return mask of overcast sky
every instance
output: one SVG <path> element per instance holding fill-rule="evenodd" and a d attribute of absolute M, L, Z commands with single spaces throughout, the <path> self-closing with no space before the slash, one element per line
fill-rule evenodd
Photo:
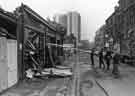
<path fill-rule="evenodd" d="M 53 14 L 65 13 L 69 11 L 77 11 L 81 14 L 82 30 L 82 39 L 87 39 L 91 41 L 94 39 L 95 33 L 97 29 L 105 23 L 105 19 L 114 11 L 114 6 L 117 4 L 118 0 L 0 0 L 0 4 L 2 7 L 3 8 L 8 11 L 13 11 L 16 7 L 21 5 L 21 1 L 22 2 L 30 7 L 43 17 L 46 18 L 44 17 L 55 15 Z"/>

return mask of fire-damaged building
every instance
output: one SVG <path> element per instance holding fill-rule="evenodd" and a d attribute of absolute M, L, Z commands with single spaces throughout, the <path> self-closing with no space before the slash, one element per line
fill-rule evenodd
<path fill-rule="evenodd" d="M 4 90 L 10 87 L 20 81 L 26 78 L 26 71 L 30 69 L 34 70 L 34 72 L 38 72 L 40 73 L 42 69 L 51 67 L 55 67 L 56 64 L 60 64 L 59 59 L 60 56 L 63 56 L 63 47 L 53 46 L 53 44 L 59 45 L 63 45 L 64 36 L 67 32 L 62 28 L 53 26 L 53 25 L 48 22 L 38 14 L 29 7 L 23 4 L 15 10 L 14 13 L 10 13 L 5 11 L 1 9 L 0 12 L 0 62 L 0 91 Z M 7 85 L 11 84 L 10 85 L 10 86 Z"/>

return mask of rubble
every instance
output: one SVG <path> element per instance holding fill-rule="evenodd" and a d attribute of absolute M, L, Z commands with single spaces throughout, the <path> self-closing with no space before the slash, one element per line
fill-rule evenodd
<path fill-rule="evenodd" d="M 32 77 L 33 79 L 34 73 L 32 70 L 33 69 L 30 69 L 26 70 L 26 77 L 31 79 Z"/>
<path fill-rule="evenodd" d="M 42 72 L 35 72 L 35 70 L 30 69 L 26 70 L 26 77 L 30 79 L 31 79 L 38 76 L 38 77 L 47 76 L 61 76 L 65 77 L 68 76 L 72 76 L 72 73 L 71 68 L 64 66 L 57 66 L 54 68 L 46 68 L 42 70 L 39 70 Z"/>
<path fill-rule="evenodd" d="M 43 72 L 42 73 L 44 74 L 51 75 L 54 76 L 52 75 L 65 76 L 72 76 L 71 68 L 61 67 L 58 67 L 54 68 L 45 68 Z"/>

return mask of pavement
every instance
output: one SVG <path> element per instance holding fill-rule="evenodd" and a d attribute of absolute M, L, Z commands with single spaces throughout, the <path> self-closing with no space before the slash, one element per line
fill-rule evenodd
<path fill-rule="evenodd" d="M 92 78 L 94 78 L 94 81 L 95 79 L 97 83 L 98 81 L 99 87 L 103 87 L 100 89 L 104 89 L 102 90 L 105 94 L 105 96 L 134 96 L 135 82 L 134 84 L 135 80 L 135 67 L 127 65 L 128 64 L 120 64 L 119 66 L 119 70 L 120 74 L 118 78 L 117 77 L 116 79 L 112 73 L 112 67 L 111 65 L 111 70 L 109 71 L 103 70 L 98 68 L 98 59 L 99 58 L 95 57 L 95 68 L 91 68 L 94 70 L 90 71 L 88 69 L 89 67 L 90 61 L 88 65 L 87 63 L 89 62 L 87 62 L 88 56 L 84 56 L 86 55 L 84 54 L 83 53 L 84 59 L 82 60 L 86 62 L 85 65 L 82 64 L 83 68 L 85 66 L 86 68 L 83 69 L 87 69 L 87 71 L 85 70 L 87 72 L 81 72 L 83 73 L 82 76 L 83 80 L 85 77 L 89 79 Z M 88 96 L 96 96 L 94 95 L 85 95 Z M 97 94 L 96 92 L 93 94 Z M 97 95 L 100 96 L 102 95 Z"/>
<path fill-rule="evenodd" d="M 98 68 L 98 59 L 95 55 L 95 65 L 94 69 L 91 65 L 89 54 L 83 53 L 76 55 L 79 56 L 79 62 L 76 62 L 76 57 L 75 55 L 71 56 L 69 59 L 64 62 L 64 65 L 66 65 L 73 68 L 74 64 L 76 63 L 80 66 L 79 67 L 76 71 L 78 70 L 79 74 L 80 72 L 79 83 L 79 92 L 80 96 L 134 96 L 135 82 L 134 84 L 135 78 L 135 68 L 131 66 L 129 66 L 125 64 L 120 64 L 119 68 L 120 74 L 121 75 L 117 78 L 114 78 L 114 77 L 111 72 L 111 69 L 110 71 L 106 71 Z M 73 87 L 72 88 L 73 83 L 73 78 L 47 78 L 43 80 L 35 80 L 34 82 L 28 83 L 25 82 L 10 89 L 0 96 L 76 96 L 72 93 Z"/>
<path fill-rule="evenodd" d="M 109 96 L 134 96 L 135 82 L 134 84 L 135 80 L 135 68 L 130 66 L 121 64 L 119 68 L 120 74 L 121 75 L 117 78 L 114 78 L 112 74 L 110 73 L 112 72 L 99 72 L 98 70 L 99 76 L 100 74 L 99 78 L 97 78 L 98 81 L 101 85 L 102 86 L 104 87 L 107 92 L 108 92 Z"/>

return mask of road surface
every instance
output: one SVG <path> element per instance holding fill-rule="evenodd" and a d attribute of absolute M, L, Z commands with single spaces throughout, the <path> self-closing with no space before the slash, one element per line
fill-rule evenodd
<path fill-rule="evenodd" d="M 95 55 L 95 68 L 94 68 L 91 66 L 90 55 L 85 53 L 79 53 L 81 54 L 74 55 L 70 57 L 64 63 L 64 64 L 73 68 L 73 72 L 76 72 L 77 76 L 75 77 L 79 77 L 77 82 L 76 84 L 75 78 L 57 78 L 45 81 L 42 81 L 41 84 L 37 84 L 37 82 L 32 86 L 34 87 L 28 88 L 33 85 L 31 84 L 23 84 L 23 86 L 21 85 L 22 86 L 18 88 L 14 88 L 6 92 L 2 95 L 0 96 L 75 96 L 75 93 L 73 92 L 79 92 L 76 94 L 79 94 L 81 96 L 134 96 L 135 90 L 134 92 L 135 86 L 135 68 L 127 65 L 125 64 L 121 64 L 119 67 L 120 73 L 120 77 L 118 78 L 113 78 L 115 77 L 111 74 L 111 70 L 109 71 L 105 71 L 101 69 L 98 68 L 98 59 Z M 74 67 L 76 63 L 77 65 L 78 63 L 77 67 L 78 68 Z M 76 62 L 77 59 L 76 58 L 78 55 L 78 61 Z M 73 86 L 75 85 L 76 87 Z M 79 75 L 78 73 L 79 71 Z"/>

